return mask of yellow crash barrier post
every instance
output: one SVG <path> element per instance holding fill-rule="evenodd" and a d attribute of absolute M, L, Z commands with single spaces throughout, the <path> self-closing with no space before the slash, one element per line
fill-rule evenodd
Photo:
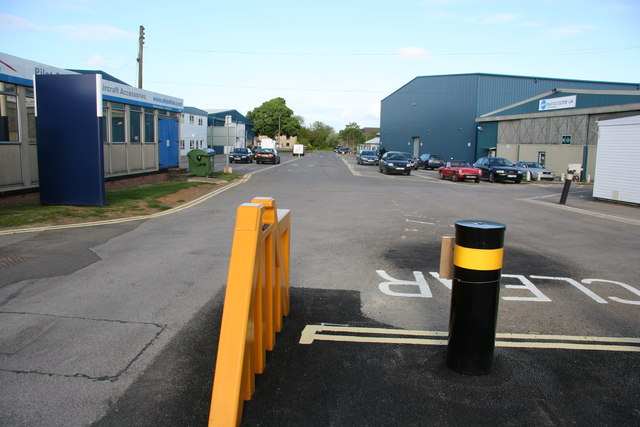
<path fill-rule="evenodd" d="M 264 372 L 266 360 L 266 350 L 272 350 L 275 344 L 275 332 L 281 330 L 283 317 L 289 312 L 289 301 L 290 211 L 277 209 L 274 198 L 262 197 L 253 200 L 238 207 L 229 267 L 209 417 L 209 426 L 238 426 L 241 420 L 243 400 L 250 400 L 255 388 L 255 374 Z"/>

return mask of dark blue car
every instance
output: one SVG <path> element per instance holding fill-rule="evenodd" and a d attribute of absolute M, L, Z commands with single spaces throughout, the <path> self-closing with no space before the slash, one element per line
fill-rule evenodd
<path fill-rule="evenodd" d="M 389 151 L 384 154 L 379 161 L 379 172 L 388 174 L 392 173 L 397 174 L 403 174 L 410 175 L 412 168 L 410 161 L 410 154 L 396 151 Z"/>

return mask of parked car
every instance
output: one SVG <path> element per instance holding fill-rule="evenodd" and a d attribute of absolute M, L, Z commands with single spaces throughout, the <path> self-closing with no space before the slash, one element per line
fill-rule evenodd
<path fill-rule="evenodd" d="M 418 159 L 417 159 L 410 153 L 405 153 L 407 152 L 403 153 L 406 154 L 409 162 L 409 165 L 412 169 L 417 170 L 418 168 Z"/>
<path fill-rule="evenodd" d="M 455 182 L 459 180 L 474 180 L 477 184 L 482 176 L 482 170 L 472 166 L 468 161 L 453 160 L 446 163 L 443 167 L 439 168 L 439 175 L 440 179 L 450 178 L 451 180 Z"/>
<path fill-rule="evenodd" d="M 361 150 L 358 155 L 357 158 L 357 163 L 363 165 L 378 165 L 378 156 L 376 152 L 371 150 Z"/>
<path fill-rule="evenodd" d="M 551 170 L 544 168 L 544 166 L 537 162 L 518 161 L 513 165 L 522 171 L 524 176 L 529 171 L 532 180 L 548 180 L 552 181 L 555 180 L 555 172 Z"/>
<path fill-rule="evenodd" d="M 424 153 L 419 158 L 419 166 L 422 166 L 425 170 L 429 169 L 433 170 L 441 167 L 445 164 L 442 156 L 438 154 Z"/>
<path fill-rule="evenodd" d="M 473 166 L 482 170 L 482 178 L 487 179 L 491 182 L 502 181 L 513 181 L 516 183 L 520 183 L 522 179 L 523 175 L 519 169 L 515 168 L 511 161 L 505 158 L 493 157 L 482 157 L 477 160 Z"/>
<path fill-rule="evenodd" d="M 339 147 L 333 151 L 337 152 L 339 154 L 347 154 L 351 152 L 351 149 L 348 147 Z"/>
<path fill-rule="evenodd" d="M 277 150 L 272 148 L 263 148 L 258 151 L 255 156 L 256 163 L 263 163 L 268 162 L 276 164 L 280 164 L 280 157 Z"/>
<path fill-rule="evenodd" d="M 380 173 L 399 173 L 403 174 L 410 175 L 411 171 L 409 160 L 407 153 L 400 152 L 396 151 L 388 151 L 382 155 L 379 161 L 379 169 Z"/>
<path fill-rule="evenodd" d="M 235 148 L 229 155 L 229 162 L 231 163 L 235 162 L 252 163 L 254 157 L 252 151 L 248 148 Z"/>

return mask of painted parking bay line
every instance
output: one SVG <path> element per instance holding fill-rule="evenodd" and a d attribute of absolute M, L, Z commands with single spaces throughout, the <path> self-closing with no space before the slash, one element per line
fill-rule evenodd
<path fill-rule="evenodd" d="M 442 346 L 447 344 L 448 331 L 430 331 L 408 330 L 322 325 L 307 325 L 302 332 L 299 343 L 308 345 L 316 341 L 351 342 L 389 344 L 436 345 Z M 573 350 L 589 350 L 627 352 L 640 352 L 640 338 L 620 337 L 575 336 L 567 335 L 528 334 L 497 333 L 495 347 L 556 349 Z"/>

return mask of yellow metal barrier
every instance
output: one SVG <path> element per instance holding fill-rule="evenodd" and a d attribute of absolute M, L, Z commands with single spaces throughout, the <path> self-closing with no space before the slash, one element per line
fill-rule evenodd
<path fill-rule="evenodd" d="M 266 350 L 273 350 L 275 343 L 275 333 L 281 330 L 283 317 L 289 313 L 289 301 L 290 211 L 277 209 L 275 199 L 257 198 L 238 207 L 225 296 L 209 417 L 209 426 L 239 426 L 242 417 L 243 400 L 250 400 L 255 388 L 255 374 L 264 372 L 266 360 Z"/>

